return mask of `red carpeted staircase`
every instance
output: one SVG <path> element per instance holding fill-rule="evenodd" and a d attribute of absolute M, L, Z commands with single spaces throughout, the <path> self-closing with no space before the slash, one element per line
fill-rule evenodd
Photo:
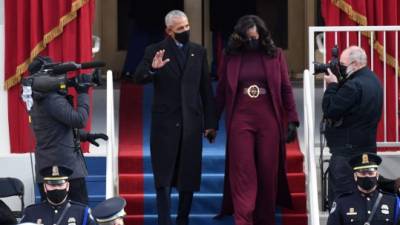
<path fill-rule="evenodd" d="M 127 225 L 157 225 L 156 214 L 155 199 L 153 179 L 151 171 L 151 166 L 149 148 L 149 120 L 151 112 L 150 107 L 152 92 L 151 87 L 148 86 L 142 87 L 127 83 L 121 85 L 120 105 L 119 146 L 119 187 L 120 195 L 126 199 L 128 203 L 126 210 L 128 215 L 125 221 Z M 193 225 L 229 225 L 234 224 L 232 218 L 220 221 L 212 219 L 218 212 L 222 196 L 224 166 L 225 160 L 224 148 L 225 140 L 224 129 L 219 131 L 217 143 L 211 145 L 204 143 L 202 184 L 200 192 L 195 194 L 193 202 L 190 224 Z M 305 176 L 303 172 L 303 156 L 300 151 L 298 143 L 297 142 L 287 145 L 287 166 L 290 188 L 292 195 L 294 206 L 294 210 L 278 209 L 276 215 L 276 225 L 307 225 L 307 219 L 305 186 Z M 173 191 L 172 196 L 172 213 L 176 212 L 177 195 Z"/>

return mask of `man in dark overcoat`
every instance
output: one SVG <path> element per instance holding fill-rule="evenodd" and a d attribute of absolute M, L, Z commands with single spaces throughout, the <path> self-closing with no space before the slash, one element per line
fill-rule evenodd
<path fill-rule="evenodd" d="M 139 65 L 133 77 L 135 83 L 143 84 L 152 82 L 154 86 L 154 93 L 152 109 L 152 119 L 150 140 L 151 158 L 157 196 L 158 220 L 159 225 L 171 225 L 170 206 L 170 197 L 171 187 L 176 187 L 179 192 L 179 203 L 177 217 L 177 225 L 188 224 L 188 218 L 194 191 L 199 191 L 201 176 L 202 142 L 203 134 L 211 143 L 216 135 L 217 124 L 214 99 L 209 76 L 206 50 L 202 47 L 189 41 L 189 24 L 186 16 L 182 11 L 174 10 L 166 15 L 165 20 L 167 37 L 162 41 L 147 47 L 142 61 Z"/>

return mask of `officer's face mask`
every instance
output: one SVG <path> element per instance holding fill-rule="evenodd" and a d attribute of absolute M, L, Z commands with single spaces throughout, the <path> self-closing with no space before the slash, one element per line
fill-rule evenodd
<path fill-rule="evenodd" d="M 373 189 L 377 186 L 377 182 L 378 178 L 377 176 L 357 176 L 357 181 L 356 179 L 357 186 L 358 186 L 364 190 L 369 191 Z"/>
<path fill-rule="evenodd" d="M 46 192 L 47 198 L 52 204 L 57 205 L 61 204 L 66 200 L 68 193 L 68 186 L 64 187 L 66 188 L 60 189 L 55 189 L 49 190 L 49 188 L 46 189 Z"/>

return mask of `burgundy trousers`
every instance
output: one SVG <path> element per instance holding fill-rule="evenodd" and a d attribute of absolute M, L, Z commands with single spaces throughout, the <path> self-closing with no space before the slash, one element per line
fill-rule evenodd
<path fill-rule="evenodd" d="M 239 93 L 233 115 L 228 139 L 229 169 L 230 173 L 229 180 L 232 193 L 232 197 L 234 208 L 234 219 L 236 225 L 274 225 L 275 211 L 279 150 L 279 141 L 280 137 L 278 124 L 274 113 L 271 99 L 269 95 L 261 95 L 257 98 L 251 98 L 243 93 Z"/>

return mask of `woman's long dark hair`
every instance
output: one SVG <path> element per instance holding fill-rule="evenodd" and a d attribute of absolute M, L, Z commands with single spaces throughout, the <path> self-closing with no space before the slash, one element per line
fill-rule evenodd
<path fill-rule="evenodd" d="M 234 30 L 229 39 L 228 44 L 225 50 L 225 54 L 231 55 L 238 54 L 246 50 L 246 43 L 248 39 L 246 34 L 247 30 L 255 26 L 256 26 L 257 30 L 259 34 L 259 41 L 260 49 L 267 55 L 271 57 L 275 57 L 277 49 L 271 37 L 271 35 L 263 20 L 259 17 L 255 15 L 246 15 L 241 17 L 235 25 Z"/>

